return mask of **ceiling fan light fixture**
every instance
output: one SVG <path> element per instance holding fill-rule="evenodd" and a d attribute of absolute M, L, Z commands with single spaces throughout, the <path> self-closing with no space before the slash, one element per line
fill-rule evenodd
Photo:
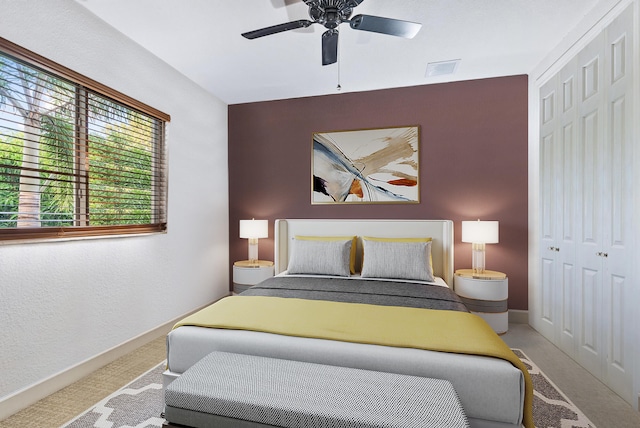
<path fill-rule="evenodd" d="M 462 59 L 457 59 L 455 60 L 451 60 L 435 62 L 428 63 L 426 70 L 425 77 L 433 77 L 437 76 L 455 74 Z"/>

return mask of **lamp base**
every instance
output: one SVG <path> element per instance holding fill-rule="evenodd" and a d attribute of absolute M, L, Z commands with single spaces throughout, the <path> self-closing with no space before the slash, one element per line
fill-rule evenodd
<path fill-rule="evenodd" d="M 472 243 L 472 269 L 474 273 L 484 273 L 485 269 L 485 243 Z"/>
<path fill-rule="evenodd" d="M 253 263 L 256 263 L 258 260 L 258 238 L 249 238 L 248 241 L 248 260 Z"/>

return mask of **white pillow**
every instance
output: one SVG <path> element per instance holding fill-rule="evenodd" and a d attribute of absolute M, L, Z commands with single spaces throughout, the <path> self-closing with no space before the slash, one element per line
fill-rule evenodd
<path fill-rule="evenodd" d="M 350 276 L 350 257 L 351 253 L 352 239 L 341 241 L 323 241 L 295 239 L 292 242 L 292 250 L 289 261 L 287 270 L 289 274 L 312 274 L 323 275 L 346 276 Z"/>
<path fill-rule="evenodd" d="M 429 262 L 431 253 L 431 241 L 427 242 L 385 242 L 363 239 L 363 243 L 364 255 L 361 276 L 373 278 L 391 278 L 415 280 L 419 280 L 433 282 L 434 280 L 432 269 Z"/>

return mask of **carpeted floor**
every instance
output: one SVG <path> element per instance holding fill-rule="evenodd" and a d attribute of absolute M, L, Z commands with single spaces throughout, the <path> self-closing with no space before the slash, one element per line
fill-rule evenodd
<path fill-rule="evenodd" d="M 160 416 L 163 408 L 162 379 L 161 375 L 165 365 L 162 363 L 123 388 L 117 391 L 62 427 L 66 428 L 113 427 L 161 427 L 164 421 Z M 537 427 L 554 428 L 596 428 L 589 420 L 543 373 L 521 350 L 513 350 L 528 368 L 534 384 L 534 420 Z"/>

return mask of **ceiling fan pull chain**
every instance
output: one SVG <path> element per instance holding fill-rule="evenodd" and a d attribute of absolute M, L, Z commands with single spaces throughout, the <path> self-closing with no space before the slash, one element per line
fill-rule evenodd
<path fill-rule="evenodd" d="M 338 53 L 337 58 L 338 56 L 336 63 L 337 61 L 337 88 L 336 86 L 337 91 L 341 91 L 341 87 L 340 80 L 341 80 L 340 73 L 340 45 L 338 42 Z"/>

